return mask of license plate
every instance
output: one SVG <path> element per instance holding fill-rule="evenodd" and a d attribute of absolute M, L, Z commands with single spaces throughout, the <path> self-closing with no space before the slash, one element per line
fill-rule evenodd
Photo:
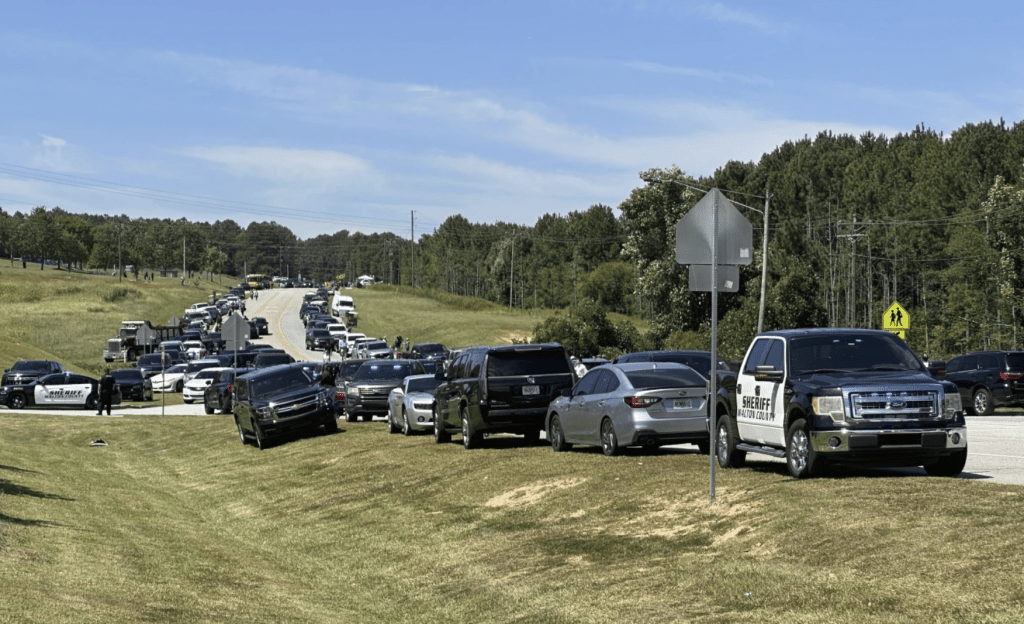
<path fill-rule="evenodd" d="M 522 395 L 538 395 L 540 390 L 538 385 L 527 385 L 522 387 Z"/>
<path fill-rule="evenodd" d="M 692 399 L 686 398 L 688 399 L 677 399 L 673 400 L 673 409 L 692 409 L 693 407 Z"/>

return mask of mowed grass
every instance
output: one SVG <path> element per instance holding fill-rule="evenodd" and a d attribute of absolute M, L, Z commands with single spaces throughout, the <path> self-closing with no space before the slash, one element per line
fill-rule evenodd
<path fill-rule="evenodd" d="M 686 448 L 608 458 L 593 448 L 561 453 L 511 437 L 487 438 L 485 448 L 467 452 L 457 443 L 437 446 L 431 436 L 390 436 L 383 423 L 343 423 L 340 434 L 289 438 L 265 452 L 240 443 L 229 416 L 93 418 L 41 413 L 17 415 L 0 408 L 0 573 L 3 586 L 0 622 L 728 622 L 1024 622 L 1021 534 L 1024 490 L 1016 486 L 912 476 L 890 471 L 845 472 L 810 481 L 793 481 L 781 463 L 753 460 L 749 469 L 718 471 L 716 502 L 708 504 L 708 458 Z M 181 288 L 179 281 L 128 284 L 140 294 L 107 298 L 113 278 L 30 269 L 19 279 L 0 264 L 1 359 L 52 356 L 78 369 L 103 368 L 99 349 L 123 318 L 165 319 L 217 288 Z M 374 288 L 354 291 L 365 333 L 460 345 L 501 343 L 503 337 L 527 335 L 544 313 L 531 314 Z M 32 331 L 31 318 L 59 318 L 68 333 L 95 334 L 89 341 Z"/>
<path fill-rule="evenodd" d="M 792 481 L 781 463 L 753 462 L 752 468 L 719 472 L 715 504 L 708 500 L 708 457 L 684 449 L 606 458 L 593 448 L 561 453 L 511 437 L 487 438 L 485 449 L 466 451 L 457 443 L 437 446 L 430 436 L 387 435 L 384 423 L 344 423 L 340 434 L 290 438 L 265 452 L 240 444 L 229 416 L 93 418 L 0 413 L 0 521 L 0 567 L 4 589 L 2 622 L 866 622 L 1018 622 L 1024 620 L 1021 535 L 1024 493 L 1020 488 L 949 479 L 857 473 L 809 481 Z M 101 437 L 108 447 L 88 445 Z"/>

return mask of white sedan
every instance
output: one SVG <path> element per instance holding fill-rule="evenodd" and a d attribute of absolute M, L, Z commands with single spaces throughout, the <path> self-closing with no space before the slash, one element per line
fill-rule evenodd
<path fill-rule="evenodd" d="M 394 433 L 400 431 L 407 437 L 417 430 L 427 430 L 433 428 L 432 410 L 433 402 L 433 391 L 441 383 L 432 375 L 427 375 L 412 375 L 405 378 L 401 386 L 394 388 L 389 395 L 388 406 L 388 418 L 389 432 Z"/>
<path fill-rule="evenodd" d="M 184 385 L 184 376 L 187 370 L 187 364 L 177 364 L 167 369 L 161 374 L 157 374 L 151 378 L 154 392 L 182 392 Z"/>

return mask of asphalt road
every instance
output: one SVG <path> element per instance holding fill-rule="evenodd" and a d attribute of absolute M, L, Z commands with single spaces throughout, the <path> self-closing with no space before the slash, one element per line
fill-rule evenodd
<path fill-rule="evenodd" d="M 969 451 L 965 472 L 959 478 L 1002 484 L 1024 485 L 1024 409 L 999 409 L 995 415 L 985 417 L 967 416 Z M 304 327 L 298 315 L 299 304 L 306 289 L 276 289 L 269 291 L 260 291 L 260 299 L 247 301 L 247 317 L 262 316 L 269 320 L 270 333 L 259 340 L 286 351 L 298 360 L 318 360 L 324 357 L 323 352 L 308 351 L 304 347 Z M 158 392 L 154 405 L 145 407 L 114 406 L 112 417 L 128 415 L 205 415 L 202 404 L 162 406 Z M 925 475 L 923 468 L 873 469 L 862 472 L 880 475 Z M 52 410 L 52 414 L 59 416 L 98 416 L 89 410 Z M 769 457 L 750 454 L 747 462 L 781 462 Z M 12 410 L 2 406 L 0 414 L 19 413 L 41 413 L 37 410 Z"/>

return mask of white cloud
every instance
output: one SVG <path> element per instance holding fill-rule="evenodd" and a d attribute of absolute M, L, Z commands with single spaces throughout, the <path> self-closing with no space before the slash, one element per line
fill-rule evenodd
<path fill-rule="evenodd" d="M 46 135 L 41 135 L 43 139 L 41 144 L 45 147 L 55 147 L 59 148 L 67 145 L 66 141 L 62 139 L 48 136 Z"/>
<path fill-rule="evenodd" d="M 183 155 L 221 165 L 239 176 L 264 178 L 274 180 L 309 182 L 334 183 L 372 175 L 372 167 L 360 158 L 338 152 L 326 150 L 307 150 L 271 147 L 220 146 L 216 147 L 193 147 L 182 150 Z"/>
<path fill-rule="evenodd" d="M 734 9 L 727 7 L 721 3 L 695 5 L 694 10 L 705 18 L 722 23 L 739 25 L 749 27 L 763 32 L 779 34 L 788 30 L 788 27 L 766 18 L 747 11 Z"/>

